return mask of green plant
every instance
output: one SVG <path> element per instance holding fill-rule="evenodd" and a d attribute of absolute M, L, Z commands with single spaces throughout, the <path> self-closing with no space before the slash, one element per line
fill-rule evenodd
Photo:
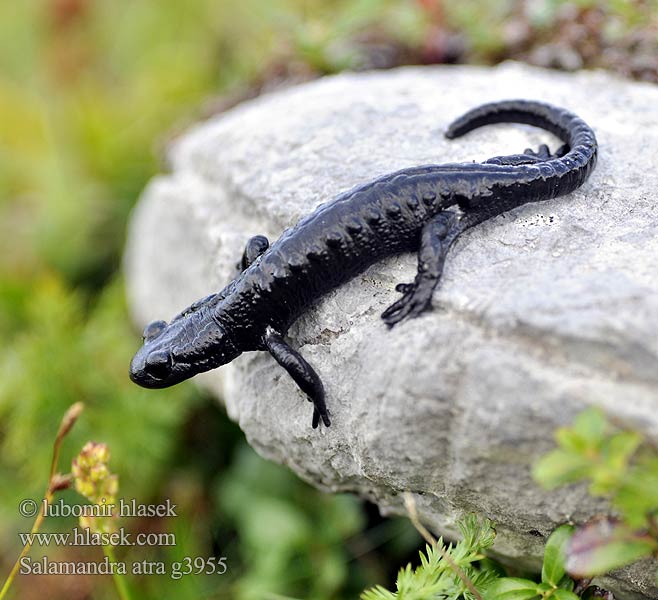
<path fill-rule="evenodd" d="M 541 459 L 534 468 L 534 478 L 547 488 L 583 481 L 589 481 L 589 493 L 594 496 L 607 498 L 619 517 L 598 519 L 578 528 L 566 549 L 566 568 L 573 576 L 584 577 L 599 575 L 644 557 L 658 554 L 658 449 L 639 433 L 612 423 L 600 410 L 590 409 L 579 415 L 571 428 L 561 428 L 556 433 L 558 448 Z"/>
<path fill-rule="evenodd" d="M 455 544 L 444 545 L 442 539 L 427 545 L 425 554 L 420 552 L 421 565 L 414 569 L 409 565 L 399 571 L 396 584 L 396 592 L 391 592 L 379 585 L 361 594 L 361 600 L 424 600 L 429 599 L 456 600 L 460 598 L 472 599 L 482 599 L 482 594 L 495 580 L 497 573 L 488 563 L 477 563 L 485 558 L 484 552 L 494 544 L 495 532 L 492 523 L 486 519 L 479 519 L 474 515 L 469 515 L 458 523 L 463 539 Z"/>
<path fill-rule="evenodd" d="M 72 428 L 84 408 L 83 403 L 79 402 L 69 407 L 61 421 L 53 446 L 53 450 L 47 486 L 28 539 L 0 591 L 0 600 L 5 598 L 13 581 L 18 573 L 22 558 L 28 554 L 32 545 L 32 536 L 38 532 L 46 517 L 46 506 L 51 503 L 56 492 L 68 488 L 72 481 L 71 475 L 63 475 L 57 471 L 62 442 Z"/>
<path fill-rule="evenodd" d="M 568 525 L 559 526 L 549 537 L 545 549 L 540 580 L 504 576 L 501 568 L 486 558 L 485 552 L 493 545 L 495 531 L 492 523 L 486 519 L 480 520 L 473 514 L 458 522 L 463 539 L 455 545 L 444 546 L 441 540 L 427 545 L 426 554 L 420 553 L 421 565 L 413 570 L 410 565 L 400 571 L 396 582 L 397 592 L 391 592 L 379 586 L 362 593 L 361 600 L 550 600 L 576 600 L 602 594 L 611 599 L 612 595 L 595 586 L 588 587 L 589 581 L 576 581 L 567 574 L 566 563 L 567 549 L 575 527 Z M 414 514 L 409 514 L 414 521 Z"/>
<path fill-rule="evenodd" d="M 233 574 L 237 575 L 233 590 L 234 597 L 243 600 L 259 600 L 272 594 L 289 595 L 304 598 L 333 598 L 344 589 L 348 576 L 361 572 L 361 567 L 355 563 L 348 567 L 350 557 L 346 541 L 359 534 L 364 526 L 364 515 L 359 502 L 353 496 L 320 494 L 301 481 L 287 468 L 266 462 L 245 444 L 238 450 L 230 468 L 221 479 L 217 491 L 217 499 L 223 520 L 233 524 L 240 541 L 239 549 L 234 552 L 226 551 L 232 558 L 231 566 Z"/>
<path fill-rule="evenodd" d="M 75 490 L 94 505 L 114 507 L 117 502 L 117 496 L 119 484 L 118 475 L 111 473 L 109 469 L 110 451 L 106 444 L 93 442 L 87 442 L 78 455 L 72 462 L 72 474 Z M 116 533 L 117 529 L 116 523 L 117 515 L 113 508 L 108 515 L 81 515 L 80 520 L 80 526 L 93 534 L 99 535 Z M 112 574 L 120 600 L 130 600 L 130 594 L 124 574 L 113 570 Z M 111 563 L 117 564 L 112 541 L 102 544 L 104 554 Z"/>
<path fill-rule="evenodd" d="M 485 600 L 531 600 L 538 599 L 547 600 L 551 598 L 555 600 L 576 600 L 580 597 L 574 592 L 575 583 L 566 572 L 565 563 L 565 549 L 573 532 L 573 526 L 563 525 L 555 530 L 548 539 L 546 544 L 540 582 L 529 579 L 514 577 L 502 577 L 496 580 L 488 590 L 485 596 Z"/>
<path fill-rule="evenodd" d="M 559 527 L 549 536 L 545 548 L 540 579 L 534 579 L 504 576 L 504 569 L 486 557 L 486 552 L 493 544 L 495 536 L 494 524 L 488 520 L 471 515 L 458 522 L 463 539 L 454 546 L 445 547 L 441 539 L 435 540 L 432 535 L 420 522 L 412 495 L 405 494 L 405 504 L 411 521 L 428 543 L 425 554 L 420 553 L 420 566 L 414 569 L 409 565 L 399 572 L 396 584 L 397 592 L 391 592 L 379 585 L 361 594 L 361 600 L 547 600 L 574 600 L 597 597 L 614 600 L 613 595 L 597 586 L 590 586 L 591 578 L 575 579 L 568 573 L 567 565 L 574 527 L 566 524 Z"/>
<path fill-rule="evenodd" d="M 44 522 L 47 515 L 46 507 L 52 504 L 56 493 L 73 486 L 77 492 L 94 504 L 106 503 L 111 506 L 116 505 L 116 494 L 118 490 L 118 476 L 110 473 L 108 466 L 110 452 L 106 445 L 93 442 L 88 442 L 72 463 L 71 473 L 63 474 L 57 471 L 61 448 L 64 439 L 71 430 L 84 408 L 83 402 L 78 402 L 69 407 L 61 421 L 54 442 L 48 484 L 27 541 L 0 591 L 0 600 L 5 598 L 21 566 L 23 558 L 28 555 L 36 535 Z M 107 517 L 97 516 L 80 516 L 80 526 L 96 534 L 107 534 L 116 530 L 115 514 Z M 122 574 L 113 571 L 112 575 L 121 600 L 131 600 L 126 581 Z M 109 544 L 103 544 L 103 551 L 111 563 L 116 563 L 113 547 Z"/>

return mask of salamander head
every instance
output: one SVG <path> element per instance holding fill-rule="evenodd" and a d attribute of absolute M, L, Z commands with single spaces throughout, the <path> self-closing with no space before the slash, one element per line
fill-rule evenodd
<path fill-rule="evenodd" d="M 162 388 L 171 386 L 200 373 L 228 363 L 241 354 L 228 335 L 225 327 L 213 317 L 213 306 L 205 299 L 206 304 L 196 303 L 173 319 L 169 324 L 163 321 L 155 321 L 146 326 L 143 333 L 144 344 L 133 357 L 130 367 L 130 377 L 132 381 L 145 388 Z"/>

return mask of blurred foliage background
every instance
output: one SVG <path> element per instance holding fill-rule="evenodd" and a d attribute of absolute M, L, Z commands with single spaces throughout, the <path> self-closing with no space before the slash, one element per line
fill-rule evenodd
<path fill-rule="evenodd" d="M 0 572 L 7 573 L 20 549 L 17 532 L 30 530 L 31 522 L 17 514 L 20 498 L 39 498 L 45 488 L 52 441 L 62 414 L 76 400 L 88 406 L 66 443 L 62 469 L 88 439 L 106 442 L 112 450 L 112 469 L 120 475 L 120 496 L 146 503 L 172 498 L 182 516 L 166 522 L 146 519 L 124 523 L 132 530 L 176 532 L 177 547 L 122 550 L 121 560 L 179 560 L 183 556 L 227 556 L 228 574 L 221 576 L 189 576 L 174 582 L 168 577 L 143 576 L 129 579 L 134 597 L 221 598 L 354 598 L 367 584 L 392 582 L 397 568 L 420 545 L 418 536 L 404 520 L 381 520 L 374 508 L 352 497 L 320 495 L 285 469 L 259 459 L 215 402 L 187 384 L 153 394 L 129 383 L 126 366 L 140 341 L 127 316 L 121 277 L 121 252 L 128 215 L 146 181 L 162 167 L 165 144 L 193 122 L 267 90 L 346 69 L 386 68 L 404 64 L 463 62 L 492 64 L 509 57 L 560 69 L 602 67 L 636 79 L 658 82 L 658 2 L 654 0 L 541 0 L 511 1 L 465 0 L 455 3 L 427 0 L 26 0 L 0 3 L 0 335 L 4 344 L 0 362 Z M 110 577 L 29 577 L 17 579 L 13 594 L 19 598 L 115 598 Z M 50 548 L 47 554 L 53 560 L 90 560 L 93 548 Z M 49 530 L 71 530 L 76 519 L 54 518 L 47 520 Z"/>

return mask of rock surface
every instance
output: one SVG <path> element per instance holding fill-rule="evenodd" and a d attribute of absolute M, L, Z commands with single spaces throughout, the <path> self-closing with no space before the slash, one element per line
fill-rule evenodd
<path fill-rule="evenodd" d="M 394 284 L 413 280 L 416 258 L 410 254 L 386 259 L 325 297 L 292 327 L 288 338 L 316 368 L 325 382 L 333 423 L 331 429 L 311 430 L 311 410 L 290 378 L 266 353 L 245 354 L 228 366 L 199 377 L 221 398 L 252 444 L 263 456 L 287 465 L 305 479 L 326 490 L 356 492 L 376 502 L 384 513 L 404 513 L 401 491 L 412 491 L 422 518 L 437 531 L 451 534 L 457 517 L 474 510 L 497 522 L 497 550 L 502 556 L 537 564 L 547 534 L 559 523 L 584 520 L 605 508 L 588 498 L 582 486 L 545 493 L 530 479 L 529 465 L 553 446 L 553 431 L 589 405 L 598 406 L 658 440 L 658 87 L 622 81 L 601 72 L 565 74 L 508 63 L 494 69 L 469 67 L 406 68 L 393 71 L 338 75 L 250 101 L 195 128 L 174 144 L 170 154 L 172 173 L 154 179 L 142 196 L 131 222 L 126 258 L 127 281 L 134 318 L 140 326 L 155 318 L 167 319 L 194 300 L 220 288 L 228 281 L 247 238 L 260 232 L 273 239 L 316 206 L 340 192 L 394 170 L 425 163 L 476 161 L 557 141 L 543 131 L 519 125 L 492 125 L 450 142 L 441 133 L 452 119 L 482 102 L 515 97 L 542 99 L 573 110 L 594 127 L 600 144 L 599 165 L 588 182 L 573 195 L 519 208 L 469 231 L 454 245 L 431 313 L 387 331 L 378 314 L 398 297 Z M 655 566 L 645 561 L 603 581 L 625 598 L 658 596 L 654 581 Z"/>

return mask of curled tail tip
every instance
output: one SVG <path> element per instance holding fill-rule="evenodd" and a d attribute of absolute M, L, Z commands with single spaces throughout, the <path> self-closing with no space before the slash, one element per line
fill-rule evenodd
<path fill-rule="evenodd" d="M 477 127 L 471 125 L 470 119 L 464 118 L 470 116 L 471 111 L 466 114 L 453 121 L 447 128 L 444 133 L 444 137 L 449 140 L 455 139 L 464 135 L 472 129 Z"/>
<path fill-rule="evenodd" d="M 451 126 L 446 129 L 444 133 L 445 138 L 450 140 L 454 139 L 459 136 L 451 125 Z"/>
<path fill-rule="evenodd" d="M 534 100 L 518 100 L 504 100 L 486 103 L 470 110 L 452 122 L 448 127 L 444 134 L 447 139 L 454 139 L 482 126 L 498 123 L 514 123 L 527 124 L 547 130 L 569 144 L 572 148 L 585 142 L 585 138 L 594 136 L 593 131 L 578 116 L 566 109 L 543 102 Z"/>
<path fill-rule="evenodd" d="M 471 109 L 466 113 L 452 121 L 448 126 L 444 132 L 444 138 L 451 140 L 460 137 L 467 133 L 471 128 L 471 116 L 475 111 L 480 109 L 481 107 L 476 108 L 478 109 Z"/>

